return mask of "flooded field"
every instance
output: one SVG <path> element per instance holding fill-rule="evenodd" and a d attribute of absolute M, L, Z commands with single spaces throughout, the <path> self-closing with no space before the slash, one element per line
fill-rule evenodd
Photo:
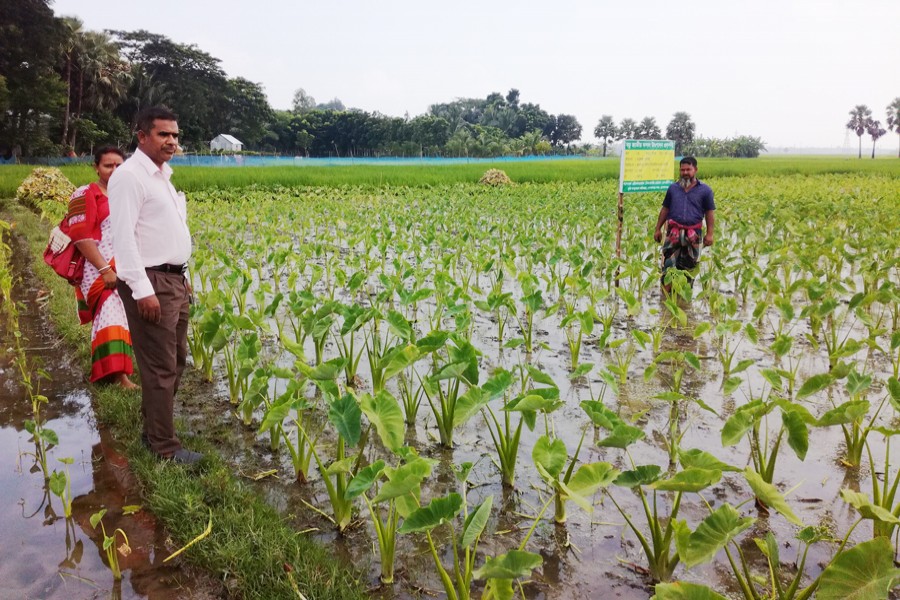
<path fill-rule="evenodd" d="M 120 447 L 105 430 L 97 430 L 90 393 L 81 365 L 70 356 L 71 350 L 62 345 L 43 311 L 42 295 L 46 295 L 28 268 L 15 271 L 14 298 L 19 306 L 19 326 L 33 367 L 46 370 L 47 377 L 40 382 L 39 391 L 48 398 L 42 410 L 45 427 L 55 432 L 59 441 L 48 449 L 51 470 L 66 470 L 59 458 L 73 458 L 67 470 L 71 493 L 71 518 L 65 518 L 61 498 L 51 493 L 35 456 L 39 452 L 24 424 L 33 417 L 30 403 L 19 379 L 5 318 L 0 325 L 0 338 L 6 341 L 0 363 L 0 493 L 2 544 L 0 548 L 0 577 L 4 581 L 0 597 L 22 599 L 156 599 L 185 598 L 207 600 L 223 597 L 221 586 L 202 573 L 196 573 L 179 561 L 163 562 L 176 548 L 151 513 L 141 509 L 140 491 Z M 90 524 L 90 516 L 106 508 L 103 523 L 108 533 L 120 528 L 127 537 L 131 551 L 118 557 L 123 579 L 114 581 L 103 546 L 103 533 Z M 28 256 L 27 246 L 14 237 L 14 257 Z M 20 267 L 27 261 L 15 261 Z"/>

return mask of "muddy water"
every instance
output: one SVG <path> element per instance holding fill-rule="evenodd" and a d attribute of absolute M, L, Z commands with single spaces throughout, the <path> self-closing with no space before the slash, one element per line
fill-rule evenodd
<path fill-rule="evenodd" d="M 28 358 L 49 373 L 49 380 L 41 382 L 40 390 L 49 400 L 43 410 L 45 426 L 58 434 L 59 444 L 49 449 L 49 469 L 65 469 L 58 459 L 68 457 L 75 461 L 68 467 L 72 498 L 72 517 L 65 520 L 61 498 L 50 494 L 34 458 L 35 446 L 23 423 L 33 415 L 11 355 L 5 319 L 0 325 L 0 337 L 4 342 L 0 356 L 0 536 L 0 566 L 0 597 L 14 599 L 148 598 L 157 599 L 184 598 L 205 599 L 223 597 L 220 584 L 179 564 L 178 560 L 163 565 L 163 560 L 175 549 L 152 514 L 142 510 L 127 516 L 122 507 L 140 505 L 138 486 L 120 449 L 107 431 L 97 429 L 82 368 L 71 359 L 53 331 L 41 309 L 42 290 L 37 287 L 32 273 L 27 269 L 17 273 L 16 299 L 20 307 L 19 327 L 26 339 Z M 107 511 L 103 521 L 108 533 L 121 527 L 130 542 L 131 553 L 118 557 L 123 579 L 115 582 L 102 549 L 103 535 L 90 525 L 90 516 L 104 507 Z M 24 243 L 14 239 L 14 258 L 28 255 Z M 18 266 L 29 261 L 13 260 Z"/>

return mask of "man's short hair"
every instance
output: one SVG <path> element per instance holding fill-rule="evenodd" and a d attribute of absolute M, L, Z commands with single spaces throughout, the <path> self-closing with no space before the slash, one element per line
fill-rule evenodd
<path fill-rule="evenodd" d="M 137 131 L 143 131 L 146 135 L 151 132 L 155 120 L 160 120 L 177 121 L 177 117 L 168 107 L 162 106 L 155 106 L 144 109 L 138 114 L 137 121 Z"/>
<path fill-rule="evenodd" d="M 687 164 L 692 166 L 696 168 L 698 163 L 697 162 L 696 158 L 692 156 L 686 156 L 681 159 L 679 164 L 682 165 Z"/>

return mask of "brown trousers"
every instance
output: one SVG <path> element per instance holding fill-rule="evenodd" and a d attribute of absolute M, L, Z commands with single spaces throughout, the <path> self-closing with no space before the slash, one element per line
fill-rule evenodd
<path fill-rule="evenodd" d="M 160 305 L 161 317 L 159 324 L 141 319 L 130 287 L 119 279 L 118 290 L 124 306 L 132 339 L 133 348 L 140 373 L 142 400 L 143 433 L 153 452 L 162 456 L 170 456 L 182 447 L 174 428 L 174 399 L 187 358 L 187 336 L 189 313 L 189 295 L 186 279 L 180 274 L 146 270 Z"/>

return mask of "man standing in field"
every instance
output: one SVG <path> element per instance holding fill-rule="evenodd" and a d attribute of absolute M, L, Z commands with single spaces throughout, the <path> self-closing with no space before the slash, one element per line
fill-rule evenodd
<path fill-rule="evenodd" d="M 183 448 L 174 428 L 174 399 L 186 361 L 188 316 L 190 288 L 184 275 L 191 252 L 191 237 L 188 229 L 185 196 L 176 191 L 170 181 L 172 170 L 168 163 L 177 150 L 179 132 L 176 115 L 164 107 L 153 107 L 140 112 L 137 122 L 138 149 L 111 177 L 108 185 L 111 227 L 120 294 L 132 334 L 134 352 L 139 366 L 142 392 L 143 442 L 155 455 L 184 464 L 194 464 L 200 460 L 201 454 Z"/>
<path fill-rule="evenodd" d="M 670 186 L 665 196 L 655 229 L 654 238 L 657 243 L 663 240 L 662 226 L 666 224 L 666 235 L 662 250 L 663 256 L 661 284 L 665 296 L 671 292 L 671 283 L 665 283 L 666 271 L 671 267 L 685 271 L 694 271 L 699 261 L 702 246 L 711 246 L 714 242 L 715 205 L 713 191 L 709 186 L 696 178 L 697 170 L 697 161 L 694 157 L 686 156 L 680 160 L 680 179 Z M 706 224 L 706 231 L 704 236 L 703 229 L 704 219 Z M 687 282 L 692 284 L 692 279 L 689 275 Z"/>

